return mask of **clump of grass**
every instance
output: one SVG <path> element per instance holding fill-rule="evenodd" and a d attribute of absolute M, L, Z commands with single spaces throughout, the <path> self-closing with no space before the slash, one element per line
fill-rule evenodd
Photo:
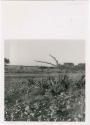
<path fill-rule="evenodd" d="M 78 81 L 74 83 L 73 82 L 66 74 L 61 80 L 60 77 L 57 78 L 53 76 L 53 77 L 42 78 L 38 79 L 40 80 L 30 79 L 25 80 L 23 79 L 19 81 L 18 79 L 16 86 L 15 85 L 10 88 L 5 96 L 5 120 L 10 121 L 84 121 L 85 119 L 85 104 L 84 100 L 85 96 L 84 94 L 85 88 L 85 78 L 83 77 Z"/>

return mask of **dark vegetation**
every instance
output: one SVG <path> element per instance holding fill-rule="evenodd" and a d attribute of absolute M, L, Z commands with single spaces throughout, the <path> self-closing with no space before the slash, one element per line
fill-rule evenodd
<path fill-rule="evenodd" d="M 6 58 L 4 58 L 4 61 L 5 65 L 9 64 L 10 62 L 10 60 Z"/>
<path fill-rule="evenodd" d="M 50 74 L 52 67 L 50 70 L 48 69 L 45 67 L 42 69 L 41 69 L 39 73 L 40 73 L 39 77 L 36 77 L 36 74 L 38 71 L 36 73 L 35 66 L 32 71 L 34 75 L 34 77 L 30 76 L 23 78 L 25 77 L 19 77 L 21 73 L 15 72 L 12 67 L 10 70 L 7 66 L 6 68 L 8 69 L 5 74 L 5 120 L 8 121 L 85 121 L 85 75 L 84 70 L 78 70 L 78 74 L 76 70 L 75 71 L 74 69 L 75 73 L 73 71 L 70 75 L 68 74 L 72 71 L 65 70 L 69 72 L 64 73 L 60 73 L 54 68 L 55 72 L 54 70 L 53 73 L 55 75 L 50 75 Z M 16 76 L 16 77 L 10 75 L 9 73 L 13 74 L 9 71 L 12 69 L 14 74 L 18 73 Z M 43 75 L 41 75 L 45 73 L 47 73 L 47 76 Z M 21 69 L 21 70 L 25 70 L 23 66 Z M 49 70 L 49 75 L 47 72 Z M 8 75 L 8 76 L 6 75 L 7 73 Z M 75 76 L 76 74 L 76 78 Z"/>
<path fill-rule="evenodd" d="M 50 66 L 52 67 L 42 66 L 24 66 L 10 65 L 6 65 L 5 68 L 5 73 L 43 73 L 41 72 L 46 73 L 50 73 L 48 72 L 53 73 L 51 72 L 55 73 L 59 72 L 57 73 L 65 73 L 63 72 L 72 73 L 78 73 L 83 72 L 81 73 L 85 72 L 85 64 L 81 63 L 83 64 L 79 64 L 74 66 L 60 65 L 60 68 L 54 67 Z"/>

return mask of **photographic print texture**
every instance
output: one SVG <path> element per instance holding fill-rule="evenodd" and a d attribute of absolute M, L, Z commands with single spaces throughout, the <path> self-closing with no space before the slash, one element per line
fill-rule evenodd
<path fill-rule="evenodd" d="M 5 110 L 4 108 L 5 114 L 5 121 L 85 121 L 85 41 L 83 40 L 5 40 L 5 54 L 4 59 L 5 73 Z"/>

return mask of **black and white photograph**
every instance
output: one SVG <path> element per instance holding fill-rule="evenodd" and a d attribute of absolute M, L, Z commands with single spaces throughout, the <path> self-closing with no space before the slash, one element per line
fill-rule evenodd
<path fill-rule="evenodd" d="M 4 85 L 5 89 L 4 94 L 4 120 L 7 121 L 57 121 L 61 122 L 66 121 L 66 122 L 77 121 L 85 121 L 85 88 L 86 84 L 85 77 L 85 40 L 78 39 L 76 40 L 72 39 L 62 40 L 61 39 L 55 40 L 43 40 L 45 39 L 39 40 L 25 40 L 9 39 L 4 41 L 4 73 L 5 81 Z"/>
<path fill-rule="evenodd" d="M 90 103 L 89 98 L 90 94 L 90 60 L 89 56 L 90 44 L 88 38 L 88 29 L 89 25 L 88 18 L 88 12 L 89 8 L 88 4 L 88 0 L 25 0 L 3 0 L 2 3 L 2 36 L 0 36 L 0 99 L 0 125 L 34 125 L 32 124 L 38 125 L 40 124 L 47 125 L 51 124 L 56 125 L 89 125 L 90 120 L 89 116 L 90 108 Z"/>

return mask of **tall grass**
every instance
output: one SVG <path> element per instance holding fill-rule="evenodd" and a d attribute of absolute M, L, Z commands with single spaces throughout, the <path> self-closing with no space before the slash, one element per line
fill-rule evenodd
<path fill-rule="evenodd" d="M 84 121 L 85 119 L 85 97 L 84 93 L 85 89 L 85 76 L 82 76 L 82 77 L 79 81 L 75 82 L 66 75 L 65 74 L 63 78 L 61 78 L 60 74 L 57 78 L 53 76 L 49 76 L 45 78 L 44 77 L 39 79 L 29 78 L 16 81 L 12 80 L 13 81 L 11 86 L 10 86 L 8 90 L 9 91 L 5 90 L 5 120 L 10 121 Z"/>

